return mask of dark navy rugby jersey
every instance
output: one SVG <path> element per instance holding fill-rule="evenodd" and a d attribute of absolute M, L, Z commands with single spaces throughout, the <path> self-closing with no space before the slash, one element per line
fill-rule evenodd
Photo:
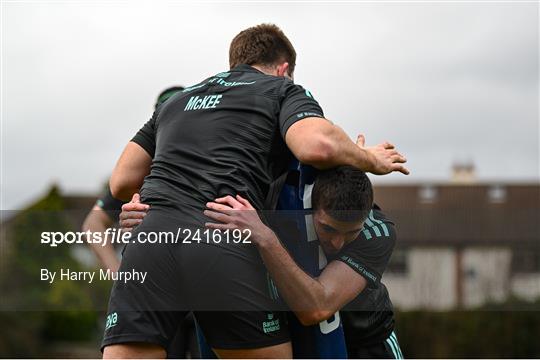
<path fill-rule="evenodd" d="M 241 65 L 233 69 L 211 77 L 174 95 L 156 109 L 154 114 L 132 140 L 146 150 L 153 158 L 150 174 L 145 178 L 141 193 L 142 202 L 150 204 L 154 209 L 161 208 L 181 216 L 188 224 L 201 225 L 205 219 L 202 213 L 205 203 L 221 196 L 240 194 L 247 197 L 255 208 L 262 209 L 270 183 L 286 170 L 292 155 L 286 146 L 284 138 L 289 126 L 307 117 L 323 117 L 323 111 L 310 92 L 286 78 L 267 75 L 248 65 Z"/>

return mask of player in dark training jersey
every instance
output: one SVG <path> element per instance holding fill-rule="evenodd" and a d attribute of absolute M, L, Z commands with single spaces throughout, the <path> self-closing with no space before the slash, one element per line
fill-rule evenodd
<path fill-rule="evenodd" d="M 126 147 L 113 173 L 110 184 L 113 196 L 128 199 L 141 187 L 141 200 L 152 207 L 142 223 L 133 230 L 132 239 L 154 232 L 201 229 L 208 220 L 202 213 L 205 204 L 217 197 L 240 193 L 258 208 L 262 208 L 271 182 L 284 172 L 293 155 L 304 163 L 323 168 L 348 164 L 380 175 L 394 171 L 408 172 L 402 164 L 406 160 L 388 143 L 369 148 L 355 145 L 343 131 L 323 118 L 323 112 L 309 92 L 291 81 L 295 60 L 294 48 L 276 26 L 264 25 L 243 31 L 232 41 L 230 53 L 231 70 L 211 77 L 173 96 L 156 110 L 152 118 Z M 120 270 L 147 272 L 149 281 L 143 285 L 132 282 L 116 282 L 111 293 L 109 311 L 112 321 L 105 333 L 103 344 L 105 357 L 164 357 L 166 348 L 177 326 L 181 310 L 223 310 L 219 313 L 195 312 L 197 319 L 210 345 L 222 357 L 291 357 L 291 351 L 286 324 L 281 314 L 268 310 L 276 307 L 265 287 L 266 271 L 256 249 L 248 244 L 234 245 L 204 241 L 187 244 L 182 242 L 162 246 L 134 241 L 126 247 Z"/>
<path fill-rule="evenodd" d="M 308 229 L 307 241 L 315 246 L 304 246 L 302 232 L 290 219 L 295 217 L 289 211 L 282 215 L 278 214 L 271 222 L 272 230 L 262 223 L 254 210 L 246 199 L 239 197 L 225 197 L 208 204 L 207 216 L 221 223 L 209 223 L 207 227 L 225 229 L 252 228 L 253 238 L 277 287 L 287 303 L 295 312 L 302 325 L 320 327 L 322 334 L 328 334 L 340 325 L 339 310 L 354 311 L 356 325 L 354 334 L 347 334 L 358 342 L 352 357 L 373 358 L 403 358 L 394 331 L 393 308 L 386 289 L 380 280 L 390 258 L 396 239 L 394 224 L 388 220 L 375 204 L 372 208 L 373 196 L 370 181 L 362 171 L 349 167 L 339 167 L 320 173 L 302 195 L 304 207 L 312 210 L 300 211 L 297 218 L 312 218 L 303 225 Z M 309 337 L 310 329 L 303 328 L 304 340 L 293 344 L 296 357 L 317 357 L 317 346 L 321 336 Z M 316 278 L 308 275 L 310 264 L 304 262 L 298 251 L 306 253 L 313 249 L 317 257 L 317 249 L 321 250 L 319 266 L 323 270 Z"/>
<path fill-rule="evenodd" d="M 292 345 L 295 358 L 340 358 L 346 356 L 347 351 L 352 358 L 401 358 L 402 354 L 394 330 L 393 306 L 386 288 L 383 283 L 379 282 L 374 286 L 367 286 L 341 311 L 329 319 L 308 318 L 303 314 L 304 327 L 295 317 L 289 317 Z M 335 231 L 316 231 L 312 221 L 304 222 L 306 212 L 313 213 L 311 202 L 313 190 L 319 199 L 318 204 L 342 200 L 333 194 L 357 191 L 359 182 L 348 178 L 348 174 L 355 172 L 351 169 L 335 169 L 327 172 L 326 178 L 321 179 L 328 189 L 321 192 L 322 185 L 312 188 L 318 172 L 308 167 L 296 165 L 290 172 L 286 182 L 283 186 L 277 208 L 285 211 L 283 216 L 279 216 L 272 223 L 272 228 L 299 267 L 308 274 L 320 276 L 319 269 L 324 269 L 327 263 L 339 257 L 335 252 L 342 249 L 346 241 Z M 353 241 L 347 244 L 349 251 L 356 258 L 355 262 L 364 264 L 368 263 L 382 275 L 394 246 L 396 234 L 393 223 L 387 219 L 378 206 L 374 205 L 367 215 L 362 230 Z M 139 223 L 142 216 L 147 210 L 143 203 L 128 203 L 122 214 L 120 223 L 123 228 L 130 228 Z M 343 347 L 339 328 L 341 321 L 345 326 L 354 324 L 353 328 L 344 329 L 349 349 Z M 350 197 L 358 202 L 367 201 L 357 195 Z M 352 221 L 352 226 L 359 226 L 362 222 Z M 367 182 L 367 177 L 359 178 Z M 328 199 L 330 193 L 335 197 Z M 315 263 L 309 261 L 316 258 Z"/>
<path fill-rule="evenodd" d="M 83 232 L 89 231 L 93 233 L 98 232 L 103 233 L 116 222 L 120 213 L 123 202 L 113 197 L 107 185 L 106 191 L 102 194 L 84 220 L 82 227 Z M 108 242 L 104 245 L 100 243 L 95 243 L 91 242 L 89 245 L 105 270 L 109 269 L 117 272 L 120 262 L 112 244 Z"/>
<path fill-rule="evenodd" d="M 106 229 L 111 227 L 118 221 L 118 217 L 122 210 L 122 206 L 124 202 L 113 197 L 108 186 L 97 200 L 95 204 L 84 220 L 82 227 L 83 232 L 87 231 L 104 233 Z M 190 314 L 182 321 L 172 342 L 167 350 L 168 355 L 176 358 L 189 356 L 199 356 L 196 341 L 193 316 Z M 115 272 L 118 270 L 120 264 L 119 255 L 110 241 L 103 243 L 98 243 L 90 242 L 89 245 L 105 270 L 109 269 Z M 164 102 L 173 95 L 178 92 L 185 89 L 181 86 L 172 86 L 162 91 L 158 96 L 154 105 L 154 109 Z M 131 200 L 138 201 L 138 196 Z"/>
<path fill-rule="evenodd" d="M 94 232 L 103 232 L 117 222 L 118 216 L 122 210 L 123 201 L 119 200 L 112 195 L 108 185 L 105 190 L 97 200 L 95 204 L 84 220 L 82 227 L 83 232 L 89 231 Z M 109 269 L 113 271 L 117 271 L 120 263 L 117 255 L 111 242 L 106 242 L 105 244 L 95 243 L 90 243 L 90 247 L 105 269 Z M 173 95 L 178 92 L 185 89 L 181 86 L 174 86 L 164 89 L 158 96 L 154 105 L 154 110 Z"/>

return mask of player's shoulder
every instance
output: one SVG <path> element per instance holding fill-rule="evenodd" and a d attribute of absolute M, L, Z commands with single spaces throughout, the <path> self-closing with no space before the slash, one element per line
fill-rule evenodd
<path fill-rule="evenodd" d="M 300 93 L 307 96 L 308 97 L 313 98 L 310 91 L 300 84 L 296 83 L 292 80 L 288 78 L 284 77 L 279 77 L 280 81 L 281 89 L 283 95 L 287 95 L 291 93 Z"/>
<path fill-rule="evenodd" d="M 378 222 L 384 222 L 389 224 L 394 225 L 394 223 L 379 206 L 375 203 L 374 203 L 372 208 L 369 214 L 368 215 L 368 219 Z"/>
<path fill-rule="evenodd" d="M 356 240 L 359 245 L 371 244 L 374 241 L 379 240 L 383 242 L 395 242 L 396 236 L 395 223 L 376 205 L 375 205 L 370 211 L 366 219 L 362 230 Z"/>

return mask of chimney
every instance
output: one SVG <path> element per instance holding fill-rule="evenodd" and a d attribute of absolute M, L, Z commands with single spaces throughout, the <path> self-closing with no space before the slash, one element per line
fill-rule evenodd
<path fill-rule="evenodd" d="M 459 184 L 471 184 L 476 182 L 476 174 L 475 167 L 472 161 L 457 161 L 453 163 L 452 170 L 452 175 L 451 179 L 452 183 Z"/>

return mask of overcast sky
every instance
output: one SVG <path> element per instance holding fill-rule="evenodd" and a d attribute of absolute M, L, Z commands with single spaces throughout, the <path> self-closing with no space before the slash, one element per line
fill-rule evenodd
<path fill-rule="evenodd" d="M 298 52 L 295 80 L 310 90 L 325 111 L 326 116 L 344 128 L 351 137 L 365 132 L 368 144 L 390 139 L 407 156 L 412 174 L 408 178 L 399 174 L 374 178 L 375 182 L 409 182 L 442 181 L 449 179 L 451 164 L 457 160 L 473 160 L 476 166 L 479 179 L 487 181 L 539 181 L 538 68 L 538 3 L 389 2 L 381 3 L 227 3 L 83 2 L 4 2 L 2 6 L 2 175 L 1 209 L 19 209 L 44 191 L 55 181 L 67 192 L 96 193 L 108 177 L 123 147 L 149 117 L 157 94 L 166 87 L 178 84 L 188 86 L 228 68 L 228 47 L 231 39 L 242 29 L 263 22 L 274 22 L 286 32 Z"/>

